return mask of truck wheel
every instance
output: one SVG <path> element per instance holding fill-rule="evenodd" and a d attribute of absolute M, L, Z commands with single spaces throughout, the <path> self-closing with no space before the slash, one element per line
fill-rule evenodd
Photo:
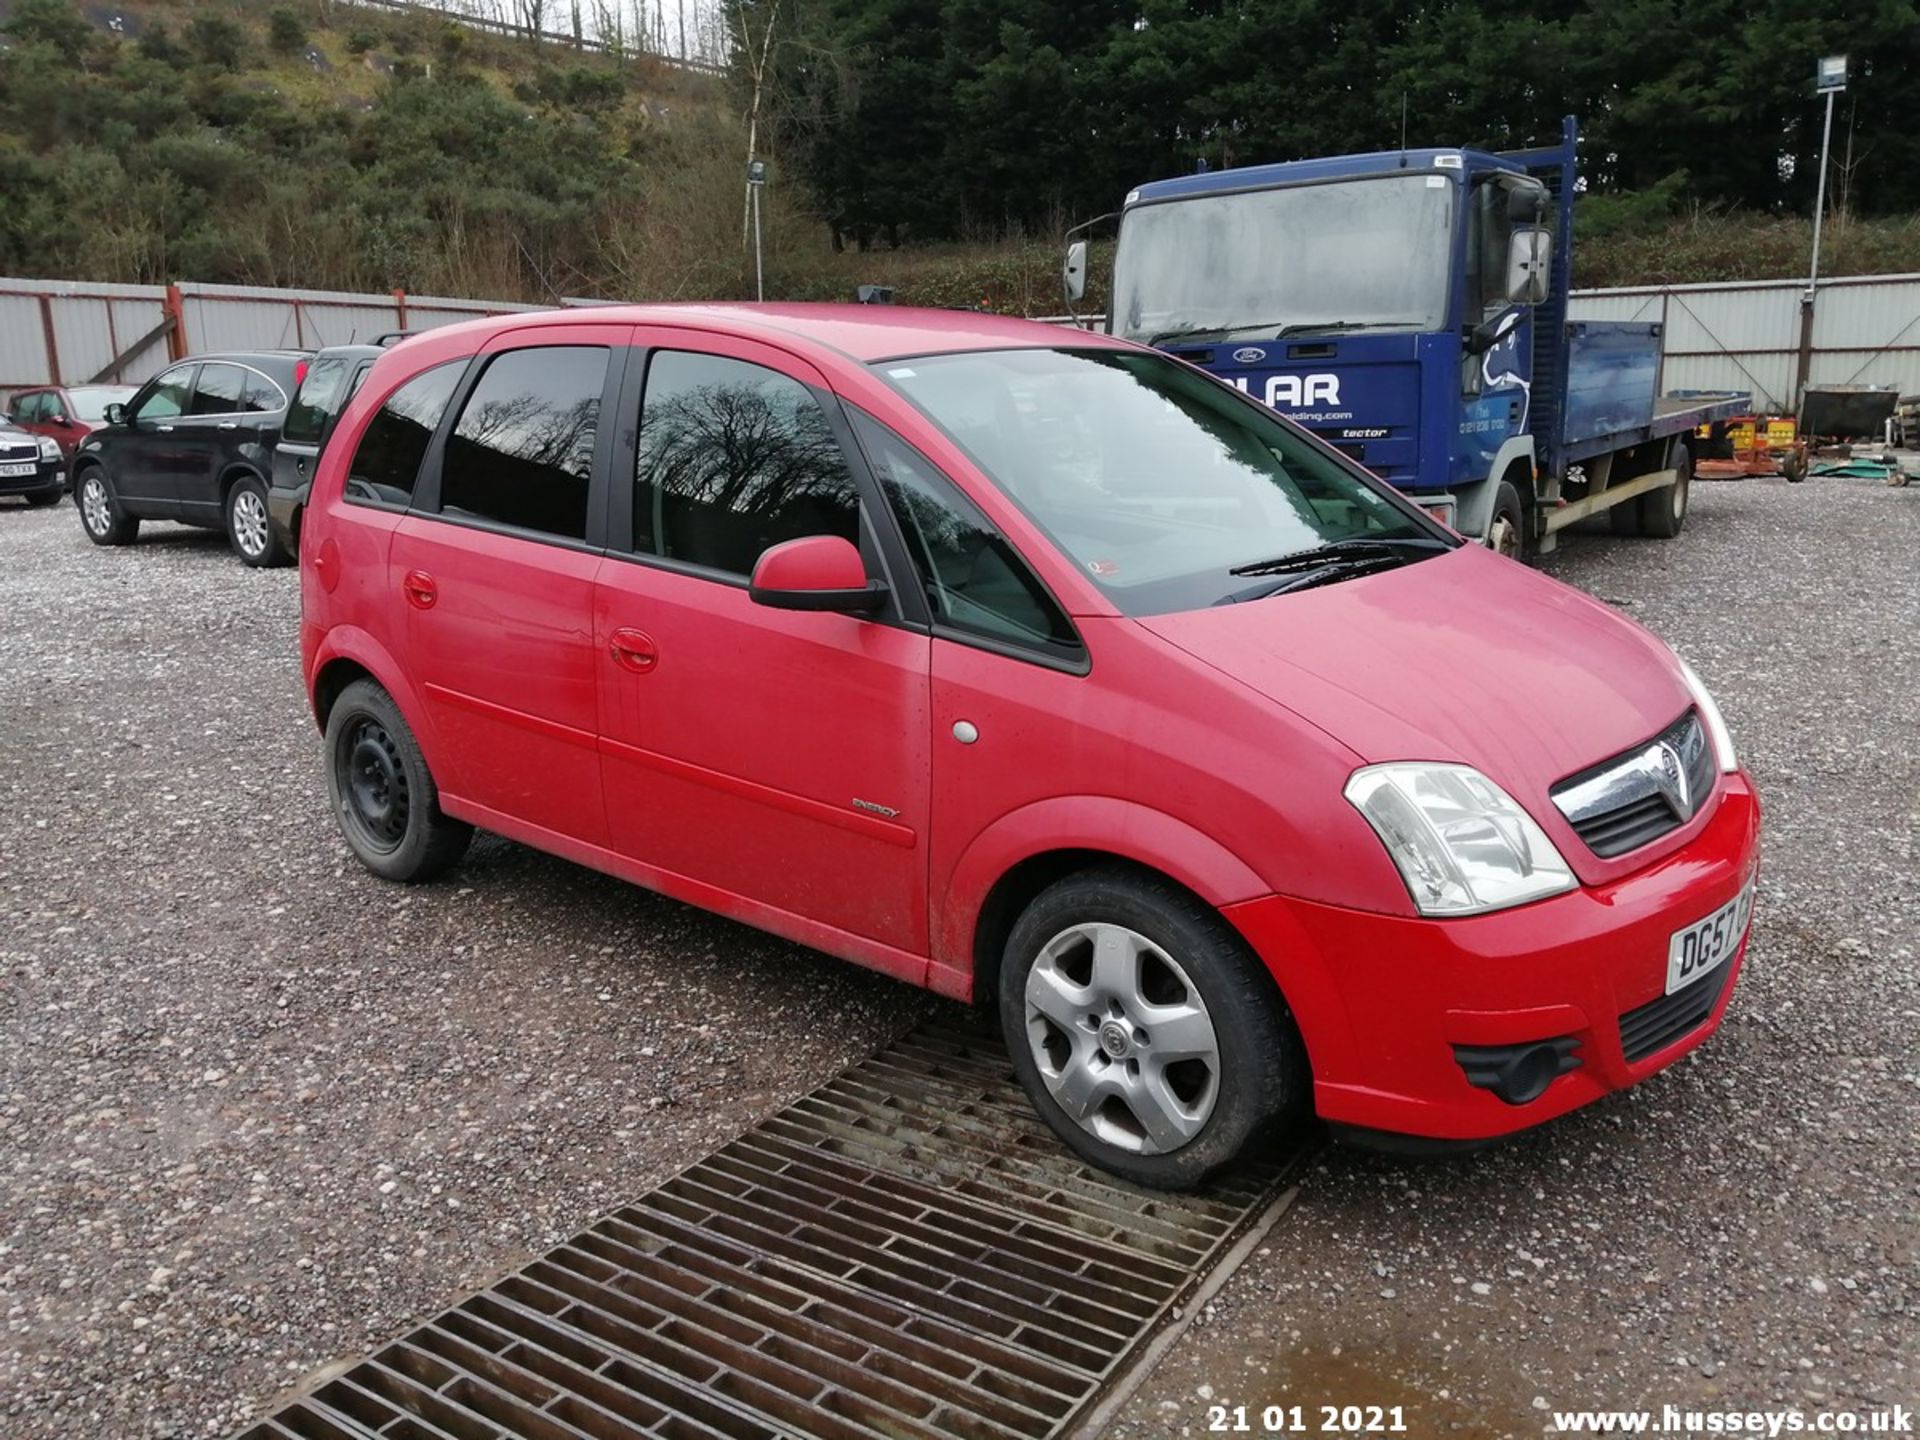
<path fill-rule="evenodd" d="M 1516 560 L 1523 560 L 1527 552 L 1526 514 L 1518 488 L 1511 482 L 1503 479 L 1497 486 L 1487 537 L 1488 547 L 1495 552 Z"/>
<path fill-rule="evenodd" d="M 1612 532 L 1616 537 L 1636 537 L 1641 534 L 1640 513 L 1640 497 L 1615 505 L 1606 511 Z"/>
<path fill-rule="evenodd" d="M 1684 527 L 1691 473 L 1691 457 L 1686 447 L 1676 447 L 1672 467 L 1678 473 L 1674 484 L 1649 492 L 1640 498 L 1637 505 L 1639 522 L 1645 533 L 1656 538 L 1669 539 L 1677 537 Z"/>

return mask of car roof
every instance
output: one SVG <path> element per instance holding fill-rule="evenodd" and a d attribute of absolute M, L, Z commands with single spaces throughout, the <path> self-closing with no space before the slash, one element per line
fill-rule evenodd
<path fill-rule="evenodd" d="M 269 361 L 289 363 L 310 359 L 315 352 L 302 349 L 263 349 L 251 350 L 210 352 L 186 356 L 181 363 L 217 361 L 248 362 Z"/>
<path fill-rule="evenodd" d="M 671 304 L 587 306 L 515 314 L 467 322 L 423 335 L 457 332 L 487 335 L 570 323 L 660 325 L 702 329 L 776 342 L 800 340 L 831 349 L 862 363 L 939 353 L 1063 345 L 1129 348 L 1126 343 L 1104 335 L 1058 325 L 971 311 L 838 303 L 751 304 L 675 303 Z"/>

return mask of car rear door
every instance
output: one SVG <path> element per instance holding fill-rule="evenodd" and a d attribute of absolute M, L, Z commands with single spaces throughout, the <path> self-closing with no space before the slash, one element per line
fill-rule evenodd
<path fill-rule="evenodd" d="M 219 480 L 225 456 L 236 448 L 248 419 L 242 398 L 251 377 L 245 368 L 233 362 L 209 361 L 201 364 L 187 412 L 175 422 L 168 458 L 174 497 L 184 519 L 214 526 L 222 522 Z"/>
<path fill-rule="evenodd" d="M 437 777 L 451 811 L 487 828 L 565 852 L 568 840 L 603 847 L 607 837 L 597 745 L 596 654 L 593 627 L 594 581 L 604 543 L 604 516 L 595 480 L 613 436 L 599 422 L 620 381 L 630 326 L 570 324 L 507 331 L 486 344 L 454 400 L 454 421 L 435 442 L 411 510 L 395 529 L 387 571 L 407 614 L 406 667 L 419 687 L 438 743 Z"/>
<path fill-rule="evenodd" d="M 622 418 L 640 413 L 638 434 L 610 488 L 609 554 L 601 573 L 594 627 L 609 828 L 614 848 L 649 871 L 661 888 L 919 983 L 926 976 L 929 636 L 893 610 L 875 617 L 771 609 L 749 599 L 748 575 L 768 546 L 810 534 L 836 534 L 859 544 L 873 577 L 889 576 L 870 487 L 825 377 L 786 351 L 717 335 L 646 327 L 636 332 L 645 353 L 644 408 L 631 385 Z"/>

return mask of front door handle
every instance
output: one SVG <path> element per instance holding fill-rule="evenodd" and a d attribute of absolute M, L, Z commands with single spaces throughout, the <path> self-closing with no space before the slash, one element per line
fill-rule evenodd
<path fill-rule="evenodd" d="M 610 642 L 610 654 L 616 663 L 635 673 L 644 674 L 651 672 L 658 663 L 658 651 L 653 640 L 643 632 L 633 628 L 623 628 L 613 631 Z"/>
<path fill-rule="evenodd" d="M 437 582 L 428 574 L 418 569 L 407 573 L 403 580 L 403 591 L 409 603 L 416 608 L 424 610 L 432 608 L 437 600 Z"/>
<path fill-rule="evenodd" d="M 222 431 L 236 431 L 239 427 L 237 422 L 228 421 L 218 423 L 218 429 Z"/>
<path fill-rule="evenodd" d="M 168 424 L 161 424 L 155 428 L 161 433 L 173 433 L 175 426 Z"/>

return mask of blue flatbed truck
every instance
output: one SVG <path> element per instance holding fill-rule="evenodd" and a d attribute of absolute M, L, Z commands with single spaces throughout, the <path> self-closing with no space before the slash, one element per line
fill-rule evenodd
<path fill-rule="evenodd" d="M 1577 134 L 1570 116 L 1557 145 L 1515 152 L 1431 148 L 1312 159 L 1195 174 L 1141 185 L 1124 198 L 1106 329 L 1185 357 L 1283 413 L 1406 492 L 1455 528 L 1513 556 L 1552 550 L 1562 529 L 1605 511 L 1616 533 L 1675 537 L 1684 525 L 1696 429 L 1718 435 L 1726 419 L 1751 407 L 1744 393 L 1658 397 L 1661 330 L 1657 323 L 1570 321 L 1568 311 Z M 1085 293 L 1086 247 L 1072 244 L 1063 272 L 1070 303 Z"/>

